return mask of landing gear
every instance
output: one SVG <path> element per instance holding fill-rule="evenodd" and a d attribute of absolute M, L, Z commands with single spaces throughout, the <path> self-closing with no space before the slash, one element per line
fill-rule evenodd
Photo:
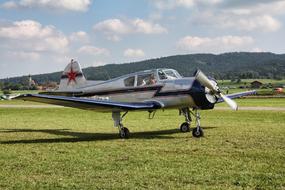
<path fill-rule="evenodd" d="M 120 139 L 121 138 L 129 138 L 130 133 L 128 129 L 129 128 L 123 127 L 122 128 L 119 132 Z"/>
<path fill-rule="evenodd" d="M 180 131 L 183 132 L 189 132 L 190 130 L 190 126 L 192 119 L 190 114 L 192 114 L 195 118 L 196 127 L 194 129 L 193 127 L 192 133 L 193 137 L 199 138 L 203 136 L 204 134 L 202 129 L 200 125 L 200 115 L 197 109 L 190 111 L 189 108 L 183 108 L 180 110 L 180 114 L 181 113 L 184 115 L 186 122 L 182 123 L 180 127 Z"/>
<path fill-rule="evenodd" d="M 186 122 L 182 123 L 180 127 L 180 131 L 184 133 L 187 132 L 191 131 L 190 130 L 190 124 Z"/>
<path fill-rule="evenodd" d="M 121 122 L 123 118 L 128 112 L 125 112 L 121 117 L 121 113 L 119 112 L 112 112 L 112 116 L 114 123 L 114 127 L 118 127 L 119 131 L 119 137 L 125 139 L 129 138 L 130 134 L 129 130 L 127 129 L 129 128 L 124 127 L 122 123 Z"/>
<path fill-rule="evenodd" d="M 203 136 L 204 134 L 202 128 L 200 126 L 200 120 L 201 118 L 199 113 L 198 110 L 195 110 L 195 114 L 191 113 L 195 116 L 196 122 L 196 128 L 193 129 L 192 132 L 193 137 L 199 138 Z"/>
<path fill-rule="evenodd" d="M 185 118 L 185 122 L 180 125 L 180 131 L 184 133 L 187 132 L 191 131 L 190 130 L 190 125 L 192 120 L 190 115 L 190 111 L 188 107 L 187 108 L 183 108 L 180 110 L 181 111 L 179 112 L 183 114 Z"/>
<path fill-rule="evenodd" d="M 203 136 L 204 135 L 203 131 L 201 127 L 197 127 L 193 129 L 192 132 L 193 137 L 194 137 L 198 138 Z"/>

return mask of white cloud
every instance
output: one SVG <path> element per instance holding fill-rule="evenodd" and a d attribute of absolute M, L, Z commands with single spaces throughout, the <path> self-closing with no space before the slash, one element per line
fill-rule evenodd
<path fill-rule="evenodd" d="M 235 28 L 239 30 L 248 31 L 255 31 L 272 32 L 277 31 L 281 26 L 281 22 L 269 15 L 251 16 L 241 16 L 237 17 L 233 15 L 234 16 L 229 17 L 228 15 L 219 15 L 221 16 L 212 17 L 213 19 L 209 18 L 207 22 L 209 22 L 213 20 L 212 24 L 217 24 L 218 27 L 227 28 Z"/>
<path fill-rule="evenodd" d="M 53 26 L 48 26 L 44 27 L 43 28 L 41 24 L 35 21 L 31 20 L 23 20 L 21 21 L 17 21 L 8 26 L 0 26 L 0 37 L 3 37 L 18 40 L 16 39 L 21 39 L 40 38 L 47 37 L 53 33 Z"/>
<path fill-rule="evenodd" d="M 118 41 L 121 39 L 119 35 L 123 35 L 135 33 L 148 34 L 157 34 L 166 33 L 167 29 L 158 24 L 152 23 L 152 22 L 137 18 L 137 19 L 130 20 L 110 19 L 102 21 L 93 26 L 94 31 L 100 31 L 104 33 L 107 37 L 107 39 L 114 41 Z"/>
<path fill-rule="evenodd" d="M 154 2 L 156 7 L 159 9 L 165 10 L 166 9 L 172 9 L 178 7 L 188 7 L 186 8 L 193 7 L 194 5 L 194 0 L 155 0 Z"/>
<path fill-rule="evenodd" d="M 233 13 L 232 11 L 230 12 L 227 11 L 217 12 L 211 10 L 207 10 L 198 14 L 198 13 L 194 15 L 191 19 L 192 23 L 198 25 L 202 25 L 206 27 L 217 29 L 234 29 L 238 31 L 246 31 L 269 32 L 274 32 L 278 30 L 282 27 L 282 23 L 273 16 L 269 14 L 263 14 L 259 15 L 259 14 L 255 15 L 255 14 L 252 15 L 247 13 L 247 10 L 238 10 L 238 14 L 237 12 Z"/>
<path fill-rule="evenodd" d="M 124 56 L 126 57 L 133 58 L 137 58 L 144 57 L 145 55 L 144 51 L 140 49 L 129 49 L 131 48 L 127 49 L 124 51 Z"/>
<path fill-rule="evenodd" d="M 120 41 L 122 39 L 117 35 L 109 35 L 108 34 L 107 39 L 111 41 L 116 42 Z"/>
<path fill-rule="evenodd" d="M 13 1 L 6 1 L 8 2 L 4 2 L 0 7 L 7 9 L 11 9 L 16 8 L 18 7 L 17 3 L 16 3 Z"/>
<path fill-rule="evenodd" d="M 109 20 L 105 20 L 96 24 L 93 28 L 96 31 L 102 31 L 106 33 L 112 33 L 123 34 L 127 34 L 131 32 L 131 29 L 129 25 L 123 22 L 119 19 L 107 19 Z"/>
<path fill-rule="evenodd" d="M 31 20 L 24 20 L 22 21 L 18 21 L 11 23 L 7 25 L 0 26 L 0 36 L 1 42 L 0 46 L 5 47 L 11 50 L 31 51 L 52 52 L 61 53 L 66 52 L 68 48 L 69 42 L 66 36 L 59 31 L 53 26 L 43 26 L 39 23 L 35 21 Z"/>
<path fill-rule="evenodd" d="M 163 17 L 162 12 L 160 11 L 156 11 L 154 12 L 149 15 L 149 19 L 153 21 L 157 21 L 162 19 Z"/>
<path fill-rule="evenodd" d="M 150 3 L 152 3 L 161 11 L 169 9 L 180 8 L 190 8 L 189 17 L 194 24 L 201 25 L 208 28 L 223 29 L 235 29 L 241 31 L 251 31 L 274 32 L 278 30 L 282 27 L 282 23 L 278 19 L 276 15 L 285 14 L 285 0 L 275 0 L 269 1 L 263 0 L 241 1 L 212 0 L 154 0 Z"/>
<path fill-rule="evenodd" d="M 256 30 L 271 31 L 275 31 L 279 29 L 281 27 L 281 23 L 270 15 L 261 15 L 263 16 L 259 16 L 249 19 L 241 19 L 236 23 L 240 29 L 247 30 Z"/>
<path fill-rule="evenodd" d="M 9 51 L 6 53 L 6 57 L 8 57 L 11 61 L 11 59 L 15 59 L 16 57 L 16 59 L 25 60 L 32 61 L 36 61 L 40 59 L 40 54 L 37 52 L 33 52 L 17 51 Z"/>
<path fill-rule="evenodd" d="M 246 36 L 223 36 L 212 38 L 206 37 L 186 36 L 184 38 L 180 39 L 177 43 L 177 45 L 178 49 L 190 52 L 210 52 L 217 53 L 231 51 L 240 51 L 245 50 L 242 48 L 247 48 L 247 46 L 252 44 L 254 41 L 252 37 Z"/>
<path fill-rule="evenodd" d="M 110 54 L 109 50 L 108 50 L 104 48 L 100 48 L 92 46 L 88 46 L 90 45 L 87 46 L 83 46 L 77 50 L 79 51 L 77 52 L 81 53 L 93 55 L 104 55 L 106 56 Z"/>
<path fill-rule="evenodd" d="M 150 2 L 154 3 L 155 7 L 161 10 L 168 10 L 180 7 L 185 8 L 192 8 L 200 4 L 207 5 L 212 5 L 221 3 L 224 0 L 153 0 Z"/>
<path fill-rule="evenodd" d="M 89 36 L 86 32 L 82 31 L 77 31 L 79 32 L 75 32 L 70 35 L 69 38 L 71 41 L 86 43 L 90 42 L 89 41 Z"/>
<path fill-rule="evenodd" d="M 226 11 L 236 13 L 234 14 L 251 15 L 257 15 L 270 14 L 274 15 L 279 14 L 284 14 L 285 6 L 285 1 L 283 0 L 273 0 L 269 1 L 265 0 L 266 1 L 259 0 L 255 1 L 254 0 L 250 1 L 225 1 L 224 3 L 224 7 Z"/>
<path fill-rule="evenodd" d="M 5 8 L 9 9 L 10 8 L 34 8 L 57 9 L 61 10 L 78 11 L 86 11 L 91 4 L 91 0 L 20 0 L 16 1 L 8 1 L 2 4 L 2 7 Z"/>
<path fill-rule="evenodd" d="M 136 19 L 132 21 L 132 24 L 136 32 L 140 33 L 149 34 L 158 34 L 165 33 L 167 32 L 166 28 L 164 28 L 158 24 L 154 24 L 150 22 L 147 22 L 141 19 Z"/>

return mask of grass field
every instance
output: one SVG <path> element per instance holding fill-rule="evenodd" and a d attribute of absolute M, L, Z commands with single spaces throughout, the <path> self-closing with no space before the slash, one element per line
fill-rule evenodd
<path fill-rule="evenodd" d="M 281 107 L 285 108 L 285 98 L 250 98 L 242 98 L 240 99 L 235 99 L 239 107 Z M 215 107 L 227 107 L 227 104 L 225 103 L 218 103 L 220 104 L 216 104 Z"/>
<path fill-rule="evenodd" d="M 249 85 L 250 83 L 254 81 L 258 81 L 264 84 L 268 84 L 270 83 L 274 85 L 275 84 L 285 84 L 285 79 L 281 80 L 267 79 L 241 79 L 241 82 L 239 84 L 235 83 L 230 80 L 218 80 L 218 84 L 221 86 L 226 85 L 235 86 L 236 84 L 236 86 L 240 85 L 245 84 L 245 83 Z"/>
<path fill-rule="evenodd" d="M 0 105 L 8 105 L 6 104 L 11 105 L 42 105 L 45 103 L 33 102 L 32 102 L 20 100 L 12 99 L 14 100 L 4 100 L 0 101 Z"/>
<path fill-rule="evenodd" d="M 12 94 L 35 94 L 40 92 L 42 91 L 36 90 L 18 90 L 16 91 L 11 91 Z M 3 91 L 0 91 L 0 95 L 4 94 L 3 93 Z"/>
<path fill-rule="evenodd" d="M 204 129 L 205 137 L 200 139 L 194 139 L 190 133 L 180 133 L 178 127 L 184 119 L 176 110 L 162 112 L 158 112 L 156 117 L 152 120 L 147 119 L 148 114 L 144 112 L 129 113 L 124 121 L 125 126 L 129 128 L 132 133 L 130 139 L 124 140 L 118 138 L 117 129 L 112 126 L 111 114 L 106 114 L 67 108 L 63 109 L 32 109 L 16 108 L 10 109 L 0 108 L 0 162 L 1 166 L 0 179 L 0 189 L 285 189 L 285 112 L 273 111 L 240 111 L 214 110 L 202 112 L 202 125 Z M 246 102 L 242 99 L 238 102 L 247 106 L 254 105 L 280 107 L 285 106 L 285 99 L 276 99 L 268 104 L 266 99 Z"/>

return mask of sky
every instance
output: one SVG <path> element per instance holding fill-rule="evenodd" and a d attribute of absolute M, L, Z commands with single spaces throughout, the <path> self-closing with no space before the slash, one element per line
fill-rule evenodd
<path fill-rule="evenodd" d="M 144 0 L 0 0 L 0 78 L 4 78 L 32 74 L 37 74 L 62 71 L 67 64 L 72 58 L 78 61 L 82 67 L 97 66 L 108 64 L 117 64 L 181 54 L 198 53 L 219 53 L 240 51 L 285 53 L 285 0 Z"/>

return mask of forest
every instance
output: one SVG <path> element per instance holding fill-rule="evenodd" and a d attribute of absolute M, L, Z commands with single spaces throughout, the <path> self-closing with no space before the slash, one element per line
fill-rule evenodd
<path fill-rule="evenodd" d="M 232 52 L 234 53 L 212 54 L 196 54 L 178 55 L 147 60 L 136 62 L 120 64 L 108 64 L 103 66 L 83 68 L 83 73 L 88 80 L 105 80 L 126 74 L 138 71 L 156 68 L 170 68 L 175 69 L 183 76 L 192 76 L 196 69 L 200 69 L 209 76 L 219 80 L 224 79 L 236 80 L 237 79 L 275 79 L 280 80 L 285 78 L 285 54 L 277 54 L 266 52 L 255 53 L 251 52 Z M 7 88 L 12 89 L 14 88 L 23 89 L 27 88 L 28 72 L 27 76 L 23 76 L 3 79 L 0 80 L 0 88 L 4 89 Z M 41 85 L 52 82 L 59 82 L 62 71 L 58 72 L 36 75 L 31 75 L 36 84 Z"/>

